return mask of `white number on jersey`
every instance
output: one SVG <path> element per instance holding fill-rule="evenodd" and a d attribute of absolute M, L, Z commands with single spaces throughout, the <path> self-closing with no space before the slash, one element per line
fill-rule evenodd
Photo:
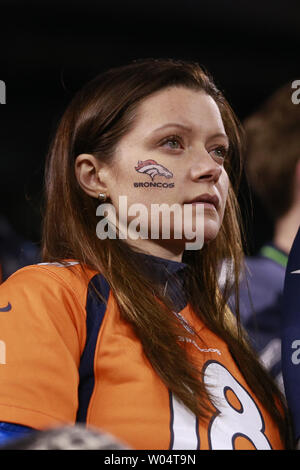
<path fill-rule="evenodd" d="M 212 397 L 213 404 L 217 410 L 216 414 L 212 418 L 208 426 L 208 439 L 211 449 L 235 449 L 235 438 L 242 437 L 251 442 L 256 449 L 271 449 L 271 446 L 264 432 L 265 425 L 260 411 L 253 399 L 244 388 L 231 374 L 223 365 L 215 361 L 208 361 L 204 367 L 204 381 Z M 172 438 L 172 449 L 201 449 L 198 430 L 198 420 L 195 415 L 182 404 L 171 393 L 172 421 L 171 426 Z M 229 391 L 235 398 L 235 402 L 239 404 L 234 406 L 229 400 L 228 396 Z"/>

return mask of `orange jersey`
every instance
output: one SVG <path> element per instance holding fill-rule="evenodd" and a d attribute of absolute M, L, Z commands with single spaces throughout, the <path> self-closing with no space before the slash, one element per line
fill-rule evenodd
<path fill-rule="evenodd" d="M 213 396 L 214 409 L 206 422 L 199 420 L 193 413 L 180 403 L 159 377 L 143 353 L 142 345 L 130 326 L 122 319 L 113 294 L 103 276 L 89 269 L 86 281 L 77 262 L 71 262 L 69 266 L 63 266 L 58 263 L 41 264 L 26 267 L 19 270 L 0 286 L 0 420 L 40 429 L 84 421 L 88 426 L 108 432 L 133 449 L 282 449 L 282 444 L 278 431 L 270 417 L 250 390 L 224 342 L 204 326 L 186 304 L 177 314 L 192 325 L 205 341 L 207 347 L 202 347 L 196 342 L 190 342 L 188 347 L 199 368 L 203 371 L 203 379 Z M 107 302 L 99 300 L 91 287 L 93 282 Z"/>

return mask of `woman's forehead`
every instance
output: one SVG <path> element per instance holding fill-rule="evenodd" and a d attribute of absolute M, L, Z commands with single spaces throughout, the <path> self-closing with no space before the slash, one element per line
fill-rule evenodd
<path fill-rule="evenodd" d="M 222 118 L 218 106 L 212 97 L 201 90 L 197 91 L 181 87 L 173 87 L 158 91 L 154 94 L 147 97 L 139 104 L 136 115 L 135 124 L 132 130 L 137 133 L 149 134 L 150 133 L 158 133 L 172 123 L 180 124 L 186 132 L 211 131 L 213 126 L 215 132 L 224 132 L 224 128 Z"/>

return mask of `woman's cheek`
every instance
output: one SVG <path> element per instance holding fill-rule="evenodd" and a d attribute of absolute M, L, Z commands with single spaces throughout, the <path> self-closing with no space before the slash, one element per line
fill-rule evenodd
<path fill-rule="evenodd" d="M 220 193 L 221 204 L 222 210 L 222 214 L 224 214 L 225 209 L 228 196 L 229 188 L 229 178 L 227 173 L 224 168 L 221 178 Z"/>

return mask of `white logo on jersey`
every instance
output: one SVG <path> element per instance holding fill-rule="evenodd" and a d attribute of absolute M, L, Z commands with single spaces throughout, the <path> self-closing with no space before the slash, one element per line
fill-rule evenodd
<path fill-rule="evenodd" d="M 290 273 L 295 274 L 300 274 L 300 269 L 298 270 L 293 271 Z"/>
<path fill-rule="evenodd" d="M 221 356 L 221 351 L 220 353 L 219 349 L 213 348 L 200 348 L 197 343 L 193 340 L 189 338 L 181 336 L 177 338 L 181 341 L 185 341 L 189 342 L 195 346 L 200 352 L 208 353 L 213 352 L 211 353 L 216 353 Z M 194 334 L 193 330 L 185 318 L 178 312 L 174 311 L 175 317 L 176 315 L 179 319 L 184 328 L 192 334 Z"/>
<path fill-rule="evenodd" d="M 57 262 L 46 262 L 42 263 L 38 263 L 37 265 L 50 265 L 58 267 L 65 267 L 72 266 L 80 263 L 78 262 L 68 262 L 65 264 L 64 264 Z"/>
<path fill-rule="evenodd" d="M 216 353 L 219 355 L 221 355 L 221 353 L 219 349 L 213 348 L 200 348 L 195 341 L 189 338 L 185 337 L 179 337 L 178 339 L 181 341 L 186 341 L 194 345 L 200 352 L 207 353 Z"/>

